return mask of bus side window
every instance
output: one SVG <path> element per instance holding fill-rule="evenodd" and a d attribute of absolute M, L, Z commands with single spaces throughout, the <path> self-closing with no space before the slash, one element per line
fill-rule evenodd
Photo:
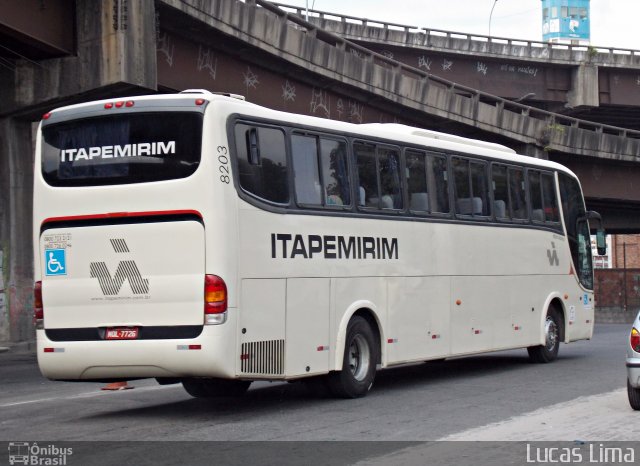
<path fill-rule="evenodd" d="M 380 148 L 378 151 L 378 162 L 380 177 L 381 204 L 380 207 L 384 209 L 403 209 L 402 186 L 400 172 L 400 160 L 398 152 L 392 149 Z"/>
<path fill-rule="evenodd" d="M 490 216 L 490 206 L 488 200 L 487 163 L 483 162 L 471 161 L 471 183 L 474 201 L 475 205 L 473 215 Z M 480 199 L 479 209 L 477 199 Z"/>
<path fill-rule="evenodd" d="M 237 153 L 239 178 L 241 187 L 250 194 L 273 203 L 288 204 L 289 200 L 289 190 L 287 170 L 287 163 L 284 132 L 280 129 L 264 127 L 258 127 L 240 123 L 235 125 L 235 142 Z M 259 154 L 259 158 L 256 160 L 255 154 Z M 251 147 L 255 143 L 258 147 Z"/>
<path fill-rule="evenodd" d="M 487 200 L 488 188 L 486 169 L 486 163 L 458 158 L 452 158 L 453 162 L 455 186 L 456 212 L 460 215 L 479 216 L 489 216 L 489 208 Z"/>
<path fill-rule="evenodd" d="M 541 174 L 538 170 L 528 170 L 529 187 L 531 207 L 531 219 L 535 222 L 544 222 L 544 210 L 542 196 L 542 190 L 540 178 Z"/>
<path fill-rule="evenodd" d="M 513 219 L 522 220 L 526 220 L 528 217 L 526 199 L 526 195 L 523 169 L 519 168 L 509 168 L 508 171 L 509 185 L 509 189 L 512 213 L 511 214 Z"/>
<path fill-rule="evenodd" d="M 363 144 L 354 144 L 354 151 L 358 173 L 359 189 L 361 199 L 359 204 L 363 207 L 379 208 L 380 204 L 380 196 L 378 188 L 378 177 L 375 153 L 375 146 Z"/>
<path fill-rule="evenodd" d="M 429 154 L 427 160 L 427 182 L 430 187 L 430 204 L 432 213 L 437 213 L 446 214 L 450 213 L 449 196 L 449 186 L 447 164 L 447 160 L 446 156 L 434 155 Z"/>
<path fill-rule="evenodd" d="M 545 216 L 545 220 L 548 222 L 552 222 L 556 223 L 560 221 L 557 197 L 555 187 L 554 179 L 552 175 L 548 174 L 542 174 L 541 183 L 542 181 L 542 191 Z"/>
<path fill-rule="evenodd" d="M 427 174 L 426 154 L 419 152 L 407 150 L 405 159 L 406 161 L 406 181 L 408 189 L 409 206 L 411 211 L 418 212 L 429 212 L 429 195 L 426 172 Z"/>
<path fill-rule="evenodd" d="M 294 182 L 296 198 L 298 204 L 307 205 L 314 205 L 318 206 L 322 204 L 322 191 L 318 166 L 317 136 L 305 136 L 295 134 L 291 136 L 291 146 L 294 177 Z"/>
<path fill-rule="evenodd" d="M 351 205 L 349 177 L 346 144 L 344 141 L 340 141 L 324 138 L 320 138 L 321 167 L 323 188 L 325 192 L 327 205 L 342 205 L 347 206 Z"/>
<path fill-rule="evenodd" d="M 456 207 L 456 213 L 462 215 L 472 215 L 472 207 L 471 190 L 469 172 L 469 159 L 452 158 L 452 162 L 454 178 L 454 187 Z"/>
<path fill-rule="evenodd" d="M 492 183 L 494 204 L 494 208 L 496 219 L 503 220 L 508 220 L 510 217 L 510 206 L 508 190 L 507 175 L 507 166 L 495 164 L 492 167 Z"/>

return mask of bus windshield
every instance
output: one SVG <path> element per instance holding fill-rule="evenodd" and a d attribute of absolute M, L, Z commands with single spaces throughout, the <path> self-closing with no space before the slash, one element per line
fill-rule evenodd
<path fill-rule="evenodd" d="M 42 173 L 46 182 L 53 186 L 91 186 L 136 183 L 184 178 L 194 173 L 200 163 L 202 127 L 202 114 L 193 112 L 176 112 L 148 113 L 123 114 L 69 121 L 48 125 L 43 128 Z"/>

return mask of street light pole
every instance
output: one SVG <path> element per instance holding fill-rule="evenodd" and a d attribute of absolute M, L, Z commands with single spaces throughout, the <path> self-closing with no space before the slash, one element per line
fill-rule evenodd
<path fill-rule="evenodd" d="M 489 34 L 487 35 L 491 36 L 491 21 L 493 12 L 495 7 L 498 0 L 494 0 L 494 2 L 490 13 L 489 22 Z"/>

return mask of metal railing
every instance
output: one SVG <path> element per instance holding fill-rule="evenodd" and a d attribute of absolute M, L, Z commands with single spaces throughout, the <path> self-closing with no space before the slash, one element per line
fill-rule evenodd
<path fill-rule="evenodd" d="M 270 3 L 288 12 L 294 11 L 296 15 L 303 17 L 308 12 L 310 19 L 317 18 L 321 20 L 330 20 L 345 23 L 359 24 L 365 27 L 377 27 L 387 30 L 394 30 L 426 35 L 423 44 L 428 44 L 431 36 L 489 43 L 494 43 L 511 47 L 526 47 L 530 49 L 566 50 L 574 52 L 600 53 L 610 55 L 625 55 L 633 57 L 640 57 L 640 50 L 614 47 L 555 43 L 475 34 L 442 30 L 395 23 L 335 13 L 312 9 L 307 9 L 277 2 Z"/>
<path fill-rule="evenodd" d="M 501 111 L 508 110 L 545 121 L 549 127 L 559 130 L 564 127 L 581 129 L 626 138 L 640 139 L 640 131 L 587 121 L 555 113 L 529 106 L 464 86 L 426 72 L 370 50 L 335 34 L 328 32 L 309 22 L 299 15 L 290 13 L 282 9 L 275 3 L 263 0 L 244 0 L 248 4 L 255 4 L 273 13 L 296 26 L 305 30 L 316 38 L 342 50 L 351 53 L 368 62 L 394 69 L 399 73 L 427 80 L 429 84 L 435 84 L 447 89 L 454 94 L 471 98 L 476 109 L 480 102 L 487 104 L 492 104 Z"/>

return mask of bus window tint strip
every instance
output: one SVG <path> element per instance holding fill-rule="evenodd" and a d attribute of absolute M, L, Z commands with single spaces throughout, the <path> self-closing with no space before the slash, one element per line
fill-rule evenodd
<path fill-rule="evenodd" d="M 295 204 L 301 211 L 318 210 L 335 210 L 363 215 L 388 214 L 446 219 L 451 213 L 450 198 L 454 201 L 454 211 L 461 221 L 495 221 L 520 225 L 533 224 L 561 232 L 554 174 L 528 167 L 453 154 L 438 153 L 414 148 L 401 148 L 359 139 L 355 140 L 324 133 L 238 121 L 234 127 L 234 133 L 239 182 L 242 190 L 257 199 L 292 209 L 288 193 L 295 195 Z M 356 169 L 353 180 L 355 184 L 351 185 L 350 167 Z M 251 156 L 252 151 L 260 156 Z"/>
<path fill-rule="evenodd" d="M 202 114 L 193 112 L 164 112 L 160 113 L 144 112 L 88 118 L 49 125 L 43 128 L 42 173 L 46 182 L 53 186 L 92 186 L 137 183 L 184 178 L 194 173 L 201 161 Z"/>

